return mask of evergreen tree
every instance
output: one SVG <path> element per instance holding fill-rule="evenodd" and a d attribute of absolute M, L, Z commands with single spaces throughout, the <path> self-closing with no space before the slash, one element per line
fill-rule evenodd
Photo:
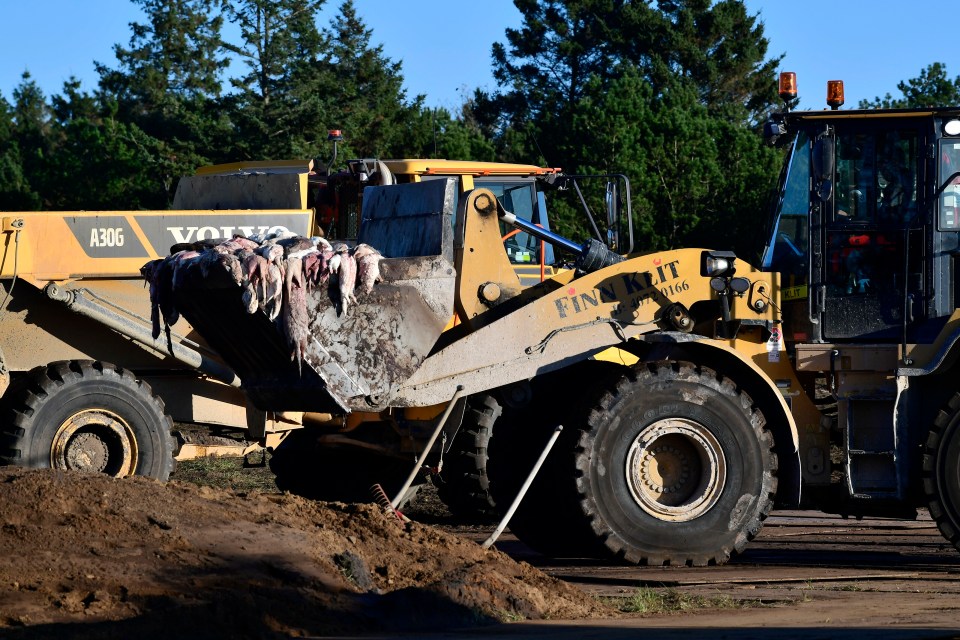
<path fill-rule="evenodd" d="M 372 32 L 357 14 L 353 0 L 345 0 L 339 7 L 338 13 L 325 33 L 330 45 L 320 65 L 326 72 L 330 94 L 336 98 L 331 102 L 329 116 L 332 128 L 342 129 L 346 139 L 344 150 L 349 155 L 364 157 L 393 157 L 409 155 L 409 151 L 426 147 L 432 139 L 431 119 L 427 118 L 428 112 L 423 113 L 423 95 L 408 101 L 403 85 L 402 64 L 391 60 L 384 55 L 382 44 L 373 46 L 371 42 Z"/>
<path fill-rule="evenodd" d="M 135 123 L 119 121 L 116 116 L 117 103 L 103 103 L 100 98 L 81 91 L 79 81 L 71 78 L 64 85 L 63 93 L 52 98 L 51 134 L 56 146 L 56 161 L 48 169 L 51 186 L 45 197 L 47 208 L 58 210 L 97 209 L 158 209 L 168 207 L 168 195 L 174 186 L 172 177 L 179 168 L 170 158 L 176 157 L 176 152 L 161 141 L 143 132 Z"/>
<path fill-rule="evenodd" d="M 234 148 L 245 158 L 274 159 L 313 155 L 319 152 L 326 130 L 323 117 L 328 99 L 316 71 L 316 62 L 325 50 L 324 38 L 316 25 L 316 18 L 325 0 L 223 0 L 225 15 L 240 28 L 241 42 L 224 43 L 225 48 L 245 63 L 249 73 L 231 81 L 237 92 L 226 101 L 235 129 Z"/>
<path fill-rule="evenodd" d="M 897 87 L 902 94 L 901 98 L 894 99 L 889 92 L 882 99 L 878 97 L 871 101 L 867 100 L 861 100 L 858 106 L 862 109 L 889 108 L 919 108 L 953 106 L 960 105 L 960 75 L 951 80 L 948 76 L 946 67 L 943 63 L 935 62 L 923 69 L 918 77 L 897 83 Z"/>
<path fill-rule="evenodd" d="M 100 77 L 98 95 L 100 111 L 97 118 L 85 117 L 82 127 L 113 120 L 108 128 L 119 127 L 133 136 L 129 139 L 155 155 L 143 156 L 142 180 L 153 183 L 158 196 L 146 199 L 163 207 L 171 201 L 177 179 L 220 153 L 228 122 L 220 115 L 215 102 L 222 89 L 220 77 L 228 62 L 222 54 L 220 35 L 223 18 L 213 14 L 215 0 L 133 0 L 146 14 L 146 23 L 131 23 L 132 34 L 128 47 L 114 46 L 119 68 L 113 69 L 101 63 L 96 64 Z"/>
<path fill-rule="evenodd" d="M 737 229 L 756 216 L 755 208 L 768 188 L 776 159 L 753 129 L 776 102 L 774 71 L 779 59 L 765 60 L 768 45 L 757 17 L 749 15 L 741 0 L 661 0 L 656 3 L 626 0 L 514 0 L 523 17 L 523 27 L 506 31 L 507 44 L 493 45 L 493 68 L 502 89 L 493 95 L 478 94 L 473 113 L 482 128 L 493 131 L 500 157 L 557 165 L 572 173 L 587 173 L 587 167 L 628 174 L 633 183 L 635 225 L 640 232 L 640 248 L 682 246 L 704 238 L 704 229 Z M 564 212 L 561 226 L 574 231 L 579 220 Z M 736 239 L 732 236 L 719 241 L 729 247 Z"/>
<path fill-rule="evenodd" d="M 19 208 L 28 209 L 41 209 L 45 203 L 44 195 L 47 191 L 50 184 L 48 169 L 53 161 L 54 150 L 50 129 L 50 110 L 43 92 L 26 71 L 22 76 L 21 82 L 13 92 L 13 118 L 15 125 L 13 139 L 19 152 L 22 175 L 22 186 L 19 190 L 22 198 Z"/>
<path fill-rule="evenodd" d="M 563 163 L 572 168 L 584 160 L 569 135 L 540 135 L 548 131 L 569 131 L 571 120 L 591 78 L 598 78 L 604 85 L 608 82 L 617 59 L 614 47 L 616 25 L 629 3 L 624 0 L 514 0 L 523 17 L 523 27 L 505 30 L 508 46 L 495 42 L 492 52 L 494 77 L 504 89 L 493 96 L 477 96 L 476 113 L 479 120 L 491 125 L 496 118 L 497 133 L 513 132 L 519 136 L 508 136 L 501 141 L 503 154 L 551 164 Z"/>
<path fill-rule="evenodd" d="M 29 210 L 39 207 L 39 198 L 30 188 L 24 175 L 12 105 L 0 94 L 0 210 L 8 211 L 15 210 Z"/>
<path fill-rule="evenodd" d="M 172 117 L 176 115 L 183 103 L 219 96 L 221 89 L 220 75 L 229 62 L 220 54 L 220 33 L 223 17 L 211 15 L 213 0 L 131 0 L 146 12 L 148 24 L 131 23 L 132 34 L 128 49 L 116 44 L 113 49 L 121 68 L 113 70 L 98 62 L 96 66 L 101 78 L 100 89 L 117 98 L 123 108 L 131 110 L 133 117 L 160 116 Z"/>
<path fill-rule="evenodd" d="M 492 140 L 485 135 L 471 115 L 469 105 L 465 104 L 456 118 L 446 108 L 421 108 L 412 129 L 420 133 L 418 140 L 409 139 L 404 148 L 394 156 L 485 161 L 495 161 L 496 153 Z"/>
<path fill-rule="evenodd" d="M 651 16 L 647 13 L 629 13 L 651 23 L 650 28 L 657 34 L 653 42 L 646 46 L 643 39 L 626 39 L 627 57 L 636 63 L 648 59 L 649 74 L 656 87 L 673 85 L 674 78 L 681 77 L 692 83 L 698 93 L 699 101 L 714 114 L 743 118 L 746 108 L 746 119 L 753 123 L 762 122 L 770 110 L 778 104 L 774 76 L 781 57 L 766 59 L 769 43 L 763 35 L 763 27 L 756 16 L 750 16 L 742 0 L 660 0 L 657 4 L 662 16 Z M 627 29 L 644 29 L 644 24 L 632 20 Z M 638 50 L 638 44 L 652 48 Z"/>

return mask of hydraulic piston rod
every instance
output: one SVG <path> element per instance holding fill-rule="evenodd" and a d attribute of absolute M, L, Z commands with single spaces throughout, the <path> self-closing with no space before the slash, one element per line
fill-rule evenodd
<path fill-rule="evenodd" d="M 498 206 L 499 217 L 502 221 L 540 239 L 550 243 L 559 248 L 564 249 L 579 256 L 584 246 L 573 241 L 534 224 Z"/>
<path fill-rule="evenodd" d="M 612 251 L 602 243 L 592 238 L 583 244 L 579 244 L 569 239 L 538 226 L 504 209 L 498 201 L 497 209 L 500 220 L 525 232 L 537 238 L 576 255 L 575 267 L 579 270 L 586 273 L 592 272 L 623 261 L 623 257 Z"/>
<path fill-rule="evenodd" d="M 43 290 L 49 298 L 64 303 L 71 311 L 92 319 L 143 345 L 162 353 L 169 353 L 173 358 L 231 386 L 240 387 L 240 381 L 236 374 L 227 367 L 201 353 L 197 350 L 176 342 L 169 344 L 153 338 L 150 329 L 135 319 L 135 316 L 125 317 L 90 298 L 84 289 L 65 289 L 55 283 L 49 283 Z"/>

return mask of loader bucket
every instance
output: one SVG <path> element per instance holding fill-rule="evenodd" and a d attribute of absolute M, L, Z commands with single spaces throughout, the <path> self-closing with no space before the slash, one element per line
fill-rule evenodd
<path fill-rule="evenodd" d="M 213 269 L 204 277 L 198 268 L 186 270 L 173 292 L 177 309 L 236 372 L 254 405 L 261 410 L 335 412 L 375 409 L 386 405 L 396 390 L 414 373 L 431 350 L 453 314 L 455 271 L 453 263 L 453 226 L 456 186 L 451 178 L 411 184 L 367 188 L 364 194 L 360 241 L 379 249 L 386 258 L 380 263 L 382 279 L 370 292 L 356 291 L 357 302 L 340 312 L 325 287 L 308 292 L 309 339 L 302 361 L 292 356 L 279 321 L 271 321 L 264 312 L 247 313 L 242 302 L 242 290 L 223 269 Z"/>

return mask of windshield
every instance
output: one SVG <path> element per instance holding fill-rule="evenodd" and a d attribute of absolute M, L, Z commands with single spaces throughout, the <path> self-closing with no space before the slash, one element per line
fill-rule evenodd
<path fill-rule="evenodd" d="M 538 191 L 536 182 L 531 178 L 518 178 L 510 179 L 478 177 L 474 179 L 474 187 L 488 189 L 492 192 L 504 208 L 517 216 L 549 230 L 550 226 L 547 217 L 546 205 L 542 193 Z M 513 233 L 516 229 L 500 222 L 501 236 L 508 236 L 503 242 L 511 263 L 521 265 L 540 263 L 541 241 L 524 232 Z M 544 264 L 550 265 L 554 264 L 553 246 L 546 244 L 544 254 Z M 423 176 L 422 180 L 443 179 L 452 176 Z M 459 191 L 454 207 L 459 207 Z"/>
<path fill-rule="evenodd" d="M 786 175 L 781 187 L 777 205 L 776 219 L 763 256 L 762 267 L 766 270 L 780 272 L 783 276 L 783 287 L 790 287 L 806 284 L 808 271 L 807 265 L 810 168 L 810 145 L 809 138 L 805 132 L 801 132 L 794 143 L 789 156 Z"/>
<path fill-rule="evenodd" d="M 897 128 L 872 128 L 862 125 L 837 131 L 836 141 L 835 213 L 833 221 L 844 224 L 861 224 L 900 225 L 914 218 L 917 212 L 917 188 L 919 148 L 919 137 L 916 128 L 907 125 Z"/>
<path fill-rule="evenodd" d="M 477 181 L 477 186 L 489 189 L 493 192 L 506 210 L 525 220 L 540 224 L 539 216 L 535 215 L 535 205 L 537 201 L 535 185 L 532 181 L 520 183 L 501 183 L 482 181 Z M 518 231 L 501 222 L 501 235 L 508 236 L 504 243 L 510 261 L 515 264 L 538 264 L 540 260 L 541 241 L 525 232 Z M 547 264 L 553 261 L 548 259 Z"/>

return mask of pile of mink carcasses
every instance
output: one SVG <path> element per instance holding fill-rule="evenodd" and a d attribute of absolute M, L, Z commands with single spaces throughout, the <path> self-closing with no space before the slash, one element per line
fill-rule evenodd
<path fill-rule="evenodd" d="M 167 327 L 176 323 L 179 317 L 172 294 L 178 286 L 178 279 L 190 269 L 198 268 L 205 278 L 212 269 L 224 269 L 243 290 L 242 299 L 248 313 L 264 312 L 271 320 L 279 320 L 293 360 L 302 360 L 308 339 L 307 294 L 312 289 L 326 289 L 339 314 L 346 314 L 355 301 L 354 290 L 358 287 L 368 294 L 380 279 L 380 252 L 367 244 L 358 244 L 354 248 L 342 243 L 331 244 L 322 237 L 306 238 L 287 231 L 263 236 L 236 236 L 227 240 L 209 240 L 173 247 L 180 250 L 167 257 L 149 262 L 140 269 L 150 286 L 151 314 L 153 337 L 157 338 L 161 332 L 161 319 Z"/>

